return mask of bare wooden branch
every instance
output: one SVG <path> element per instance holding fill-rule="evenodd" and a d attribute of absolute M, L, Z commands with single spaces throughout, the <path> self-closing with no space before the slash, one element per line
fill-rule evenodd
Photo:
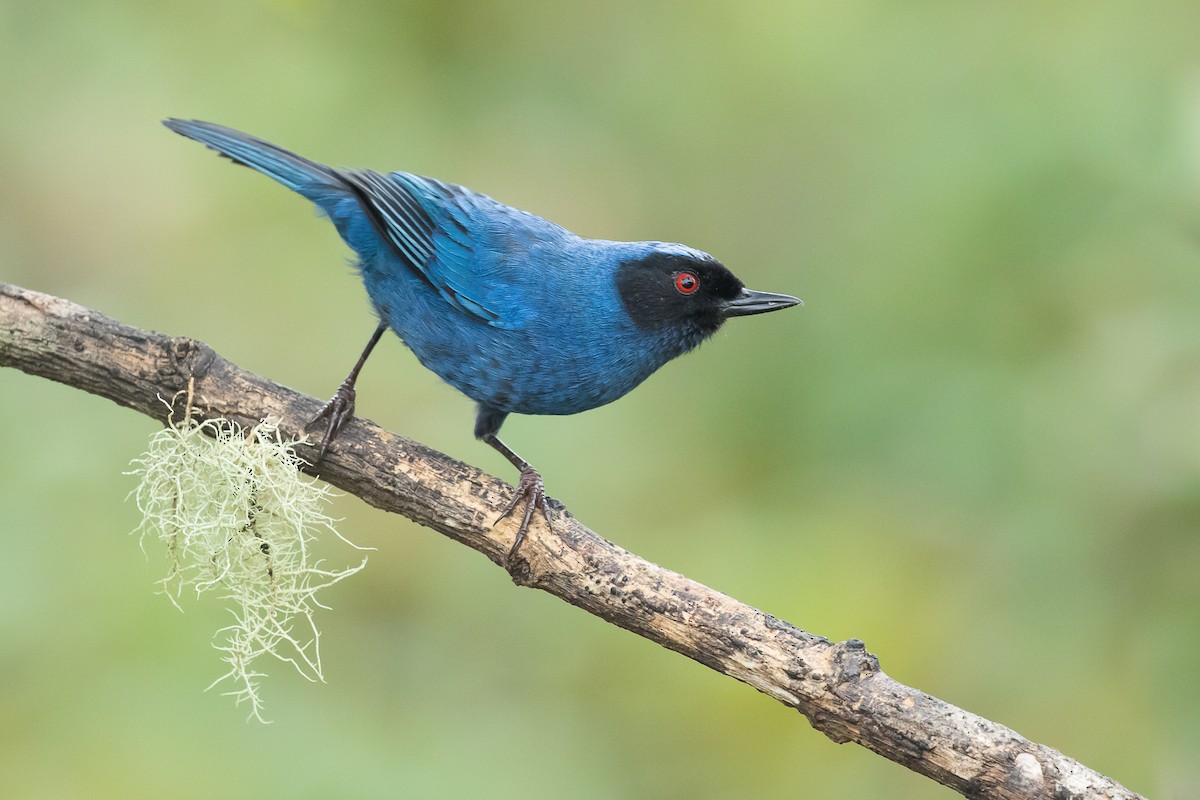
<path fill-rule="evenodd" d="M 972 798 L 1138 798 L 1136 794 L 1057 751 L 890 678 L 860 640 L 830 642 L 621 549 L 582 525 L 558 504 L 552 504 L 553 534 L 537 522 L 510 573 L 516 584 L 537 588 L 749 685 L 805 715 L 813 726 L 837 743 L 854 742 Z M 193 378 L 202 416 L 231 418 L 248 427 L 267 417 L 278 419 L 284 434 L 298 435 L 322 402 L 240 369 L 197 340 L 159 334 L 127 326 L 69 301 L 0 282 L 0 364 L 67 384 L 165 421 L 165 404 Z M 404 515 L 478 551 L 500 566 L 512 542 L 515 520 L 491 527 L 510 496 L 511 487 L 494 477 L 360 418 L 347 425 L 319 468 L 319 477 L 379 508 Z"/>

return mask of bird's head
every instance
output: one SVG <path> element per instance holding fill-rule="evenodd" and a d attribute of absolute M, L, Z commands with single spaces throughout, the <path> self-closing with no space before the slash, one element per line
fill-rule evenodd
<path fill-rule="evenodd" d="M 628 315 L 639 329 L 678 338 L 685 351 L 714 333 L 727 318 L 768 312 L 801 304 L 800 299 L 791 296 L 750 290 L 720 262 L 708 254 L 677 244 L 649 243 L 649 251 L 622 262 L 615 273 L 618 293 Z"/>

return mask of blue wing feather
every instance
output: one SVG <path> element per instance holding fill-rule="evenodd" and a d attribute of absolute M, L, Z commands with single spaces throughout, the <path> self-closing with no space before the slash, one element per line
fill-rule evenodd
<path fill-rule="evenodd" d="M 419 274 L 451 304 L 489 324 L 498 324 L 501 315 L 485 303 L 486 288 L 469 231 L 462 222 L 445 213 L 444 207 L 450 205 L 467 190 L 407 173 L 395 172 L 385 175 L 369 170 L 357 170 L 344 173 L 344 177 L 375 224 L 378 232 L 407 265 Z"/>

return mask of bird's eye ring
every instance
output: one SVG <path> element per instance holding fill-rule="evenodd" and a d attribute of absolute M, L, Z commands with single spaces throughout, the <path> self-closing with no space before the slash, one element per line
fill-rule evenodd
<path fill-rule="evenodd" d="M 699 281 L 696 275 L 690 272 L 678 272 L 674 277 L 674 285 L 678 292 L 684 295 L 690 295 L 695 293 L 699 287 Z"/>

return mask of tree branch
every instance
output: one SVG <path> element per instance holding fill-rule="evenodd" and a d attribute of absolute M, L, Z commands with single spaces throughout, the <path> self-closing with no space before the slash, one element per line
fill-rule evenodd
<path fill-rule="evenodd" d="M 859 639 L 832 643 L 619 548 L 582 525 L 558 504 L 552 502 L 553 534 L 537 522 L 509 573 L 517 584 L 545 590 L 573 605 L 745 683 L 805 715 L 815 728 L 837 743 L 854 742 L 972 798 L 1139 798 L 1135 793 L 1053 749 L 891 679 Z M 194 380 L 199 416 L 230 418 L 248 427 L 268 417 L 280 419 L 284 435 L 298 435 L 322 402 L 238 368 L 199 341 L 131 328 L 67 300 L 0 282 L 0 366 L 10 366 L 96 394 L 164 422 L 167 416 L 163 403 Z M 379 508 L 404 515 L 484 554 L 501 566 L 515 531 L 515 520 L 491 527 L 510 496 L 511 487 L 490 475 L 357 417 L 343 430 L 317 471 L 321 478 Z"/>

